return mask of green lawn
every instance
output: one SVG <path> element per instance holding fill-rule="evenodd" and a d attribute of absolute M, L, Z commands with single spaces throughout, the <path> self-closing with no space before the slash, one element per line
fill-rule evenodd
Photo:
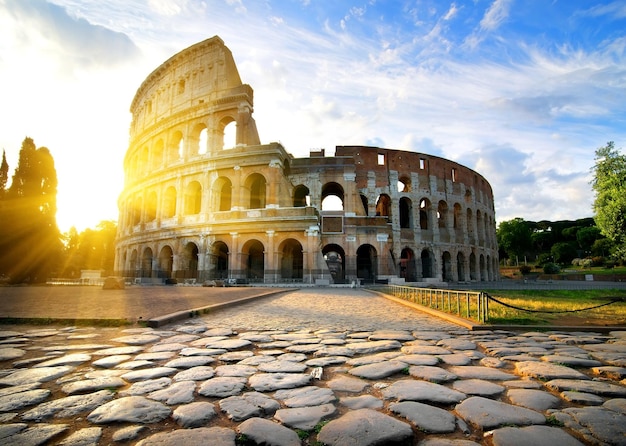
<path fill-rule="evenodd" d="M 550 324 L 563 325 L 621 325 L 626 324 L 626 290 L 607 289 L 605 290 L 490 290 L 488 294 L 502 303 L 531 311 L 526 311 L 510 308 L 493 301 L 489 301 L 489 324 L 507 324 L 540 325 Z M 619 300 L 619 302 L 593 309 L 589 309 L 612 301 Z"/>

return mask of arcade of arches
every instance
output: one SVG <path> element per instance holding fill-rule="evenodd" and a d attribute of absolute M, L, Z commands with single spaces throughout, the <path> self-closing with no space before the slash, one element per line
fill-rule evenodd
<path fill-rule="evenodd" d="M 158 284 L 167 279 L 211 280 L 231 279 L 254 283 L 351 283 L 355 281 L 423 282 L 484 281 L 498 279 L 498 267 L 494 203 L 490 184 L 479 173 L 452 161 L 427 154 L 364 146 L 336 146 L 334 156 L 326 156 L 324 150 L 312 151 L 309 157 L 295 158 L 279 143 L 261 144 L 253 117 L 253 88 L 242 83 L 232 55 L 219 37 L 213 37 L 181 51 L 151 73 L 138 89 L 131 105 L 130 143 L 124 160 L 125 186 L 119 198 L 119 217 L 115 267 L 118 275 Z"/>

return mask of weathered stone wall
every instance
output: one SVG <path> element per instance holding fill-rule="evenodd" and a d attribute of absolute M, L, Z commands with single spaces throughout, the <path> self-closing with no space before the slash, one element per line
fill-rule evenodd
<path fill-rule="evenodd" d="M 338 146 L 334 156 L 325 156 L 324 151 L 312 152 L 309 158 L 294 158 L 279 143 L 260 144 L 253 116 L 253 89 L 242 83 L 231 53 L 217 36 L 179 52 L 150 74 L 139 88 L 131 105 L 132 121 L 129 146 L 125 159 L 125 187 L 119 198 L 120 213 L 115 265 L 118 273 L 145 282 L 161 282 L 167 278 L 195 281 L 226 278 L 252 282 L 352 283 L 358 279 L 366 281 L 425 282 L 491 280 L 498 278 L 498 267 L 493 196 L 489 183 L 475 171 L 448 160 L 425 154 L 363 146 Z M 224 128 L 234 122 L 237 128 L 234 148 L 224 146 Z M 330 196 L 337 204 L 329 210 L 328 202 Z"/>

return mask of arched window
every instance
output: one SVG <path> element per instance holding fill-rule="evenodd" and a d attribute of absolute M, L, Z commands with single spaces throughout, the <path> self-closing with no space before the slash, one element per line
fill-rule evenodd
<path fill-rule="evenodd" d="M 309 194 L 310 194 L 308 187 L 303 185 L 299 185 L 294 189 L 293 206 L 296 207 L 305 207 L 310 205 L 310 198 Z"/>
<path fill-rule="evenodd" d="M 235 148 L 237 144 L 236 137 L 237 130 L 237 126 L 236 121 L 232 120 L 224 124 L 223 135 L 223 140 L 222 149 L 230 149 Z"/>
<path fill-rule="evenodd" d="M 249 209 L 261 209 L 265 208 L 266 200 L 266 182 L 265 177 L 259 174 L 251 174 L 246 181 L 246 188 L 249 192 Z"/>
<path fill-rule="evenodd" d="M 376 209 L 376 215 L 381 216 L 388 217 L 388 219 L 391 219 L 391 198 L 386 194 L 382 194 L 377 198 Z"/>
<path fill-rule="evenodd" d="M 340 210 L 344 210 L 344 192 L 343 188 L 340 184 L 333 182 L 327 183 L 322 187 L 322 211 Z"/>
<path fill-rule="evenodd" d="M 446 202 L 442 200 L 438 203 L 437 217 L 438 219 L 438 227 L 441 228 L 446 228 L 447 214 L 448 210 L 448 206 Z"/>
<path fill-rule="evenodd" d="M 402 197 L 399 202 L 399 206 L 400 228 L 413 228 L 412 207 L 412 203 L 410 199 L 406 197 Z"/>
<path fill-rule="evenodd" d="M 229 211 L 232 207 L 232 184 L 228 178 L 224 180 L 220 189 L 219 202 L 219 211 Z"/>
<path fill-rule="evenodd" d="M 430 205 L 430 201 L 424 198 L 420 202 L 420 212 L 419 210 L 420 218 L 420 229 L 425 230 L 429 230 L 429 219 Z"/>

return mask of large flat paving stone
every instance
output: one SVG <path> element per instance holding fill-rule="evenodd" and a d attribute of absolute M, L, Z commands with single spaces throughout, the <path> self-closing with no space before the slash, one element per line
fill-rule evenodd
<path fill-rule="evenodd" d="M 315 386 L 307 386 L 302 388 L 278 390 L 274 395 L 274 398 L 283 402 L 287 407 L 294 408 L 310 406 L 316 406 L 334 402 L 336 398 L 332 390 L 328 388 L 324 388 Z"/>
<path fill-rule="evenodd" d="M 139 396 L 131 396 L 116 399 L 105 404 L 99 407 L 90 413 L 87 418 L 90 422 L 98 424 L 103 424 L 119 422 L 138 423 L 150 424 L 162 421 L 171 414 L 171 409 L 159 402 L 155 401 Z"/>
<path fill-rule="evenodd" d="M 561 429 L 545 426 L 529 426 L 525 427 L 507 427 L 494 430 L 492 438 L 493 446 L 526 446 L 530 445 L 537 446 L 581 446 L 585 445 Z"/>
<path fill-rule="evenodd" d="M 561 391 L 569 391 L 584 392 L 598 395 L 616 397 L 626 397 L 626 387 L 606 382 L 598 381 L 590 381 L 571 379 L 555 379 L 545 383 L 546 387 L 552 390 Z"/>
<path fill-rule="evenodd" d="M 575 407 L 565 409 L 562 411 L 573 418 L 578 426 L 588 430 L 594 438 L 606 444 L 615 445 L 621 445 L 626 444 L 626 415 L 601 407 L 583 407 L 579 408 Z"/>
<path fill-rule="evenodd" d="M 1 396 L 0 397 L 0 412 L 8 412 L 20 409 L 40 403 L 46 400 L 51 393 L 49 389 L 30 389 Z"/>
<path fill-rule="evenodd" d="M 209 397 L 218 397 L 223 398 L 240 394 L 246 383 L 246 378 L 236 377 L 216 377 L 208 380 L 201 384 L 200 388 L 198 390 L 198 394 Z"/>
<path fill-rule="evenodd" d="M 548 392 L 535 389 L 509 389 L 506 394 L 511 403 L 538 411 L 546 411 L 546 410 L 558 407 L 562 400 Z"/>
<path fill-rule="evenodd" d="M 533 410 L 481 397 L 470 397 L 456 406 L 455 410 L 465 421 L 484 430 L 495 428 L 504 425 L 514 425 L 521 426 L 537 424 L 542 425 L 546 423 L 545 416 Z"/>
<path fill-rule="evenodd" d="M 410 425 L 392 417 L 371 409 L 359 409 L 347 413 L 323 426 L 318 435 L 318 441 L 329 446 L 371 446 L 389 444 L 410 444 L 414 435 Z"/>
<path fill-rule="evenodd" d="M 300 446 L 301 442 L 296 432 L 279 424 L 266 419 L 265 418 L 251 418 L 245 421 L 238 426 L 238 430 L 240 434 L 244 435 L 251 440 L 255 444 L 271 446 Z"/>
<path fill-rule="evenodd" d="M 114 394 L 108 390 L 100 390 L 100 391 L 88 394 L 69 396 L 42 403 L 26 412 L 22 416 L 22 420 L 40 422 L 53 416 L 60 418 L 70 418 L 75 417 L 81 413 L 91 411 L 113 399 Z"/>
<path fill-rule="evenodd" d="M 456 425 L 456 417 L 447 411 L 430 405 L 412 401 L 406 401 L 389 405 L 389 409 L 393 412 L 407 419 L 421 431 L 433 433 L 447 433 L 454 432 Z"/>
<path fill-rule="evenodd" d="M 0 377 L 0 386 L 12 386 L 36 383 L 41 383 L 54 380 L 72 371 L 74 368 L 70 366 L 58 366 L 54 367 L 44 367 L 31 369 L 19 370 L 2 377 Z"/>
<path fill-rule="evenodd" d="M 351 374 L 362 378 L 374 380 L 384 378 L 400 372 L 409 366 L 405 363 L 391 360 L 393 361 L 387 361 L 364 365 L 352 368 L 348 371 Z"/>
<path fill-rule="evenodd" d="M 290 428 L 310 431 L 314 429 L 316 425 L 326 418 L 333 416 L 336 411 L 336 407 L 332 404 L 322 404 L 324 405 L 281 409 L 277 410 L 274 416 L 274 418 Z"/>
<path fill-rule="evenodd" d="M 180 446 L 205 445 L 209 444 L 212 446 L 235 446 L 236 433 L 231 429 L 220 427 L 202 427 L 193 429 L 180 429 L 167 432 L 158 433 L 144 439 L 137 443 L 137 446 Z"/>
<path fill-rule="evenodd" d="M 307 385 L 312 380 L 312 376 L 308 374 L 290 373 L 259 373 L 248 378 L 249 385 L 257 391 L 262 392 L 274 391 L 281 389 L 287 389 L 299 387 Z"/>
<path fill-rule="evenodd" d="M 247 392 L 240 396 L 233 396 L 223 399 L 219 403 L 220 409 L 227 414 L 228 418 L 236 422 L 243 421 L 250 418 L 268 415 L 272 415 L 280 408 L 280 404 L 272 398 L 264 394 L 257 392 Z"/>
<path fill-rule="evenodd" d="M 17 423 L 15 424 L 0 426 L 0 442 L 5 446 L 33 446 L 45 444 L 70 428 L 67 424 L 38 424 L 29 428 L 25 423 Z"/>
<path fill-rule="evenodd" d="M 205 425 L 217 415 L 213 403 L 202 401 L 200 402 L 193 402 L 188 404 L 184 404 L 177 407 L 172 414 L 172 418 L 177 424 L 186 429 L 200 427 Z"/>
<path fill-rule="evenodd" d="M 515 366 L 516 372 L 521 375 L 531 377 L 542 380 L 563 379 L 576 379 L 580 380 L 589 379 L 586 375 L 572 368 L 565 366 L 546 362 L 530 361 L 522 361 L 516 363 Z"/>
<path fill-rule="evenodd" d="M 383 389 L 382 393 L 385 399 L 395 399 L 400 402 L 403 401 L 425 401 L 444 404 L 456 404 L 465 399 L 467 395 L 461 392 L 453 390 L 439 384 L 424 381 L 412 380 L 401 380 L 395 382 L 388 387 Z"/>

